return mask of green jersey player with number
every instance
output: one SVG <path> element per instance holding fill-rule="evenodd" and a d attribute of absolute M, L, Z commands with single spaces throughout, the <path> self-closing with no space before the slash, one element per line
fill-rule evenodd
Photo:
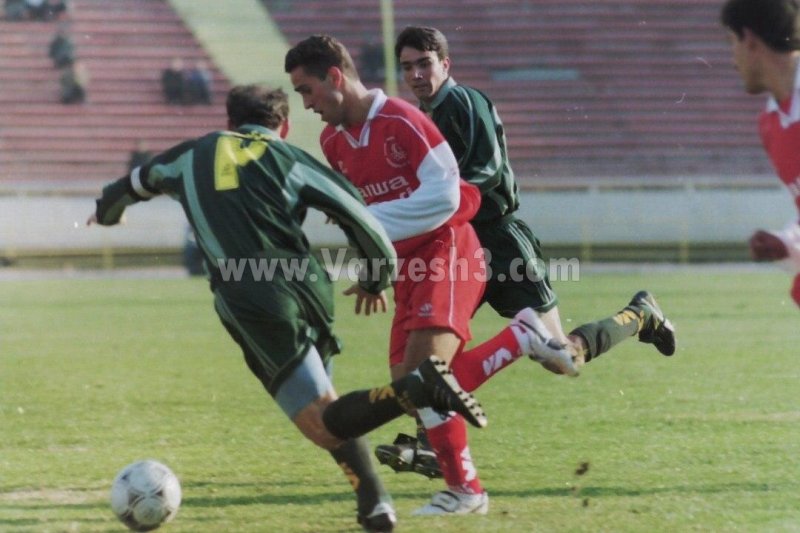
<path fill-rule="evenodd" d="M 247 365 L 305 437 L 330 452 L 351 482 L 357 497 L 357 519 L 366 532 L 391 532 L 397 520 L 389 497 L 370 464 L 367 443 L 361 435 L 407 412 L 428 406 L 439 412 L 455 411 L 480 428 L 487 422 L 478 402 L 460 387 L 444 362 L 432 356 L 416 371 L 383 387 L 350 393 L 338 399 L 329 377 L 329 359 L 341 349 L 332 331 L 333 317 L 332 285 L 327 273 L 312 255 L 301 225 L 308 207 L 320 209 L 341 226 L 368 270 L 357 282 L 359 289 L 379 296 L 390 283 L 396 259 L 394 249 L 382 227 L 367 210 L 358 192 L 348 181 L 301 150 L 283 141 L 288 129 L 288 102 L 285 92 L 253 85 L 234 87 L 226 98 L 230 130 L 215 132 L 177 145 L 104 188 L 88 224 L 116 225 L 127 206 L 165 193 L 180 202 L 196 235 L 210 279 L 215 308 L 225 328 L 242 349 Z M 260 261 L 293 261 L 297 267 L 288 277 L 282 269 L 271 269 L 276 275 L 264 280 Z M 242 261 L 252 268 L 231 268 L 231 262 Z"/>

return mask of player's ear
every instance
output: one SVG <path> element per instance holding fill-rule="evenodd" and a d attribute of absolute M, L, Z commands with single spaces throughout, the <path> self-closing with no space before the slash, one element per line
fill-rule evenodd
<path fill-rule="evenodd" d="M 327 76 L 334 88 L 338 90 L 341 89 L 342 84 L 344 77 L 342 70 L 335 66 L 331 66 L 327 72 Z"/>
<path fill-rule="evenodd" d="M 451 61 L 449 57 L 450 56 L 446 57 L 442 60 L 443 69 L 445 73 L 445 74 L 449 74 L 449 70 L 451 65 Z"/>
<path fill-rule="evenodd" d="M 281 124 L 279 128 L 279 135 L 281 139 L 286 139 L 288 135 L 290 128 L 290 123 L 288 118 L 281 123 Z"/>
<path fill-rule="evenodd" d="M 742 35 L 741 42 L 749 49 L 753 49 L 762 44 L 762 41 L 753 31 L 746 27 L 742 27 Z"/>

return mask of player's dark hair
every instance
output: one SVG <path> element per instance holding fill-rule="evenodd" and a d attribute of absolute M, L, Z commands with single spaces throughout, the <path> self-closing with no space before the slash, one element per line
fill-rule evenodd
<path fill-rule="evenodd" d="M 396 58 L 400 57 L 401 52 L 404 47 L 408 47 L 425 52 L 429 51 L 435 52 L 439 60 L 443 60 L 449 56 L 449 49 L 447 40 L 443 34 L 437 29 L 432 27 L 412 26 L 406 26 L 396 38 L 394 50 Z"/>
<path fill-rule="evenodd" d="M 311 36 L 297 44 L 287 52 L 285 59 L 285 72 L 289 73 L 298 67 L 302 67 L 308 75 L 312 75 L 322 80 L 326 79 L 328 70 L 332 67 L 337 67 L 348 77 L 354 79 L 360 79 L 351 56 L 345 46 L 335 38 L 328 35 L 318 34 Z"/>
<path fill-rule="evenodd" d="M 800 14 L 800 7 L 797 0 L 728 0 L 721 9 L 720 18 L 721 24 L 735 33 L 739 38 L 743 38 L 743 29 L 748 28 L 768 46 L 778 52 L 788 52 L 800 49 L 800 24 L 798 18 Z"/>
<path fill-rule="evenodd" d="M 261 125 L 271 129 L 276 129 L 288 118 L 289 107 L 287 94 L 281 89 L 272 89 L 266 86 L 257 84 L 235 86 L 229 91 L 226 102 L 226 107 L 229 120 L 234 127 L 238 127 L 247 124 Z"/>

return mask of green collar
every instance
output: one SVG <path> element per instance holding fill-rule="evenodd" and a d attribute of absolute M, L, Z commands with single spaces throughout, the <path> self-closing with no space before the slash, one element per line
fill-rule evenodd
<path fill-rule="evenodd" d="M 270 136 L 275 138 L 280 139 L 280 136 L 278 132 L 264 126 L 253 124 L 244 124 L 236 129 L 237 132 L 244 133 L 250 133 L 255 132 L 265 136 Z"/>
<path fill-rule="evenodd" d="M 430 104 L 420 103 L 420 108 L 426 112 L 430 112 L 441 104 L 447 96 L 451 90 L 457 86 L 457 82 L 452 77 L 448 77 L 442 85 L 434 98 Z"/>

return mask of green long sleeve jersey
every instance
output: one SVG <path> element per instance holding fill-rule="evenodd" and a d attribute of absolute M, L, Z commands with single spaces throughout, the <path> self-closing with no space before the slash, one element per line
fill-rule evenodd
<path fill-rule="evenodd" d="M 509 161 L 503 124 L 491 100 L 479 90 L 456 83 L 452 78 L 448 78 L 430 104 L 421 106 L 431 117 L 449 144 L 457 159 L 462 178 L 480 189 L 482 196 L 480 210 L 472 220 L 477 223 L 491 221 L 517 210 L 519 206 L 517 186 Z"/>
<path fill-rule="evenodd" d="M 246 125 L 235 131 L 218 131 L 180 144 L 156 156 L 147 164 L 106 186 L 97 202 L 96 216 L 100 224 L 111 225 L 118 222 L 127 206 L 163 193 L 180 202 L 194 231 L 211 277 L 219 274 L 220 265 L 231 259 L 308 257 L 309 244 L 301 226 L 308 207 L 320 209 L 338 223 L 361 258 L 366 258 L 367 273 L 359 276 L 361 287 L 375 295 L 390 284 L 396 262 L 395 251 L 382 226 L 367 210 L 357 190 L 345 178 L 319 162 L 304 151 L 281 140 L 275 132 L 260 126 Z"/>

